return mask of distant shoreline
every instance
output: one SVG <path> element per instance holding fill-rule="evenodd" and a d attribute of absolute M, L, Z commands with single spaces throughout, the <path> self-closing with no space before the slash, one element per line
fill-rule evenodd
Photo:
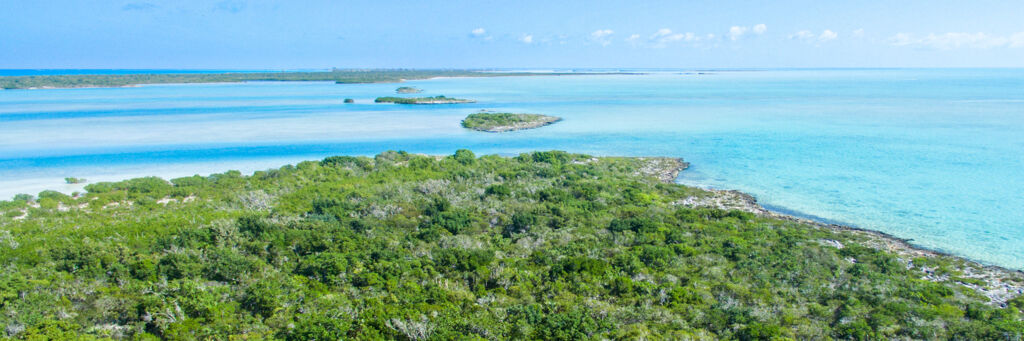
<path fill-rule="evenodd" d="M 107 88 L 130 87 L 153 84 L 235 83 L 263 81 L 295 82 L 312 81 L 332 81 L 338 84 L 397 83 L 412 80 L 464 77 L 501 77 L 534 76 L 597 75 L 622 74 L 636 75 L 644 73 L 601 72 L 538 73 L 528 72 L 499 72 L 483 70 L 336 70 L 319 72 L 247 72 L 225 73 L 146 73 L 124 74 L 74 74 L 54 75 L 0 76 L 0 89 L 8 90 L 98 88 Z"/>

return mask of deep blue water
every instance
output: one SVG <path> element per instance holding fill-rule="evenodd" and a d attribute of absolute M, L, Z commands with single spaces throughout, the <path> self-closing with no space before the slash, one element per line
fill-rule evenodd
<path fill-rule="evenodd" d="M 326 82 L 160 85 L 127 88 L 0 91 L 0 198 L 49 188 L 70 191 L 81 187 L 61 184 L 65 175 L 104 181 L 153 174 L 170 177 L 238 169 L 248 172 L 336 154 L 372 155 L 390 149 L 443 155 L 460 148 L 507 155 L 534 150 L 557 149 L 601 155 L 651 155 L 684 157 L 693 166 L 678 179 L 684 184 L 746 191 L 771 207 L 832 221 L 883 231 L 925 246 L 1008 267 L 1024 269 L 1024 127 L 1024 69 L 936 69 L 930 70 L 792 70 L 718 71 L 703 75 L 666 72 L 649 75 L 568 76 L 434 79 L 404 83 L 427 90 L 424 95 L 444 95 L 479 100 L 469 105 L 407 106 L 371 103 L 374 97 L 392 94 L 397 84 L 335 84 Z M 467 114 L 480 109 L 553 114 L 566 120 L 540 129 L 499 134 L 464 131 L 458 123 Z M 356 104 L 342 104 L 343 98 L 355 98 Z"/>

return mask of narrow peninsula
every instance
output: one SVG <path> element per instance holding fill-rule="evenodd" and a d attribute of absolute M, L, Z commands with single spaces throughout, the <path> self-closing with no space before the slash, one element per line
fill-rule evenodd
<path fill-rule="evenodd" d="M 441 95 L 437 96 L 429 97 L 379 97 L 375 99 L 376 103 L 413 104 L 452 104 L 475 103 L 475 100 L 452 98 Z"/>
<path fill-rule="evenodd" d="M 563 120 L 559 117 L 537 114 L 512 113 L 477 112 L 469 115 L 461 122 L 462 126 L 469 129 L 486 132 L 503 132 L 537 128 L 552 124 Z"/>

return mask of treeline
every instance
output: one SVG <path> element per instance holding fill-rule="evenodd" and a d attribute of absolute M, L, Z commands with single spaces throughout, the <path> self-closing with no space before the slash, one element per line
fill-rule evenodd
<path fill-rule="evenodd" d="M 557 152 L 535 152 L 512 158 L 476 155 L 462 149 L 449 157 L 432 157 L 390 151 L 371 158 L 340 156 L 244 175 L 237 172 L 172 179 L 147 178 L 87 185 L 88 193 L 75 197 L 51 191 L 0 203 L 0 324 L 6 337 L 17 339 L 132 339 L 439 340 L 730 339 L 753 340 L 806 339 L 1013 339 L 1022 336 L 1024 300 L 1017 298 L 1004 307 L 991 305 L 985 296 L 950 279 L 924 280 L 919 264 L 946 278 L 962 276 L 948 257 L 901 259 L 892 253 L 869 247 L 864 235 L 763 218 L 745 212 L 687 208 L 677 204 L 686 198 L 710 195 L 702 190 L 660 182 L 637 171 L 651 168 L 648 159 L 601 158 Z"/>

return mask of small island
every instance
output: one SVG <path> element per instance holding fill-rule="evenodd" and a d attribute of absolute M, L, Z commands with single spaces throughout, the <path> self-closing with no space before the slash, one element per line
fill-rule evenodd
<path fill-rule="evenodd" d="M 563 120 L 559 117 L 536 114 L 512 113 L 478 112 L 468 115 L 462 122 L 463 127 L 479 131 L 490 132 L 502 132 L 538 128 Z"/>
<path fill-rule="evenodd" d="M 349 104 L 354 103 L 354 99 L 350 98 L 345 98 L 343 101 L 343 103 Z"/>
<path fill-rule="evenodd" d="M 407 104 L 452 104 L 471 103 L 475 103 L 475 100 L 452 98 L 446 97 L 442 95 L 431 97 L 379 97 L 375 99 L 375 103 L 384 103 Z"/>
<path fill-rule="evenodd" d="M 404 86 L 396 89 L 396 93 L 401 94 L 406 94 L 419 93 L 423 92 L 423 90 L 413 87 Z"/>

